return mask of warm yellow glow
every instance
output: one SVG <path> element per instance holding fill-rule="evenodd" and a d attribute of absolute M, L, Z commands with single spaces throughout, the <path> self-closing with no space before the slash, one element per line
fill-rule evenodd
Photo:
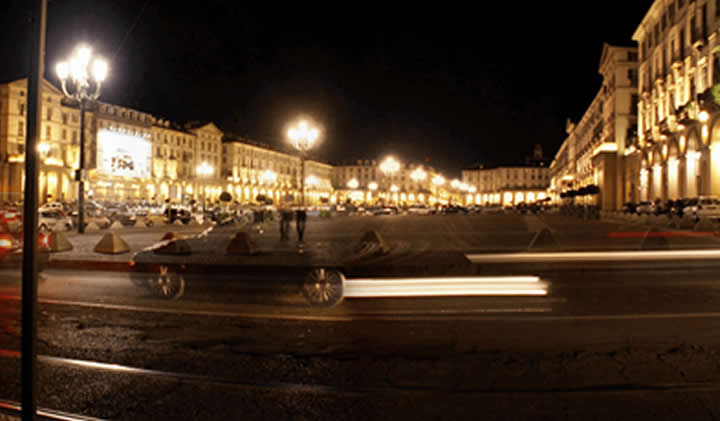
<path fill-rule="evenodd" d="M 402 201 L 406 201 L 407 199 L 407 197 L 405 193 L 401 193 L 400 196 L 400 200 Z"/>
<path fill-rule="evenodd" d="M 311 175 L 306 178 L 305 184 L 312 187 L 315 186 L 317 186 L 319 184 L 319 180 L 316 176 L 312 175 Z"/>
<path fill-rule="evenodd" d="M 418 196 L 418 201 L 423 202 L 424 202 L 425 198 L 424 194 L 420 193 Z"/>
<path fill-rule="evenodd" d="M 273 171 L 268 169 L 269 170 L 265 170 L 261 176 L 261 179 L 263 183 L 271 184 L 276 182 L 277 178 L 277 174 Z"/>
<path fill-rule="evenodd" d="M 60 160 L 56 158 L 48 158 L 44 160 L 44 164 L 47 165 L 58 166 L 62 166 L 63 164 L 64 163 Z"/>
<path fill-rule="evenodd" d="M 462 183 L 457 179 L 453 179 L 450 184 L 451 184 L 451 187 L 455 189 L 459 189 L 461 187 Z"/>
<path fill-rule="evenodd" d="M 535 194 L 531 192 L 530 192 L 526 195 L 528 203 L 532 203 L 535 202 Z"/>
<path fill-rule="evenodd" d="M 569 181 L 574 180 L 574 176 L 570 175 L 566 175 L 562 177 L 562 180 L 567 181 Z"/>
<path fill-rule="evenodd" d="M 66 79 L 69 75 L 70 70 L 69 66 L 67 62 L 58 62 L 56 66 L 56 73 L 59 79 Z"/>
<path fill-rule="evenodd" d="M 417 167 L 410 175 L 410 176 L 415 182 L 419 182 L 424 181 L 427 177 L 427 173 L 421 168 L 423 167 Z"/>
<path fill-rule="evenodd" d="M 593 153 L 593 156 L 603 152 L 613 152 L 617 151 L 617 145 L 614 143 L 604 143 L 595 148 L 595 149 Z"/>
<path fill-rule="evenodd" d="M 432 182 L 434 185 L 439 186 L 444 185 L 445 181 L 444 177 L 443 177 L 439 175 L 435 175 L 432 180 Z"/>
<path fill-rule="evenodd" d="M 542 192 L 538 193 L 538 200 L 542 200 L 546 199 L 547 195 L 545 194 L 547 193 Z"/>
<path fill-rule="evenodd" d="M 357 179 L 354 178 L 350 180 L 347 183 L 348 188 L 353 189 L 357 189 L 359 185 L 359 183 Z"/>
<path fill-rule="evenodd" d="M 304 120 L 298 122 L 296 127 L 288 129 L 287 136 L 295 148 L 301 151 L 307 151 L 312 148 L 315 142 L 320 136 L 320 131 L 310 123 Z"/>
<path fill-rule="evenodd" d="M 519 203 L 524 201 L 524 196 L 522 192 L 516 192 L 515 197 L 515 203 Z"/>
<path fill-rule="evenodd" d="M 213 174 L 214 170 L 213 166 L 210 165 L 206 162 L 202 162 L 196 169 L 198 175 L 204 176 L 208 176 Z"/>
<path fill-rule="evenodd" d="M 704 110 L 699 113 L 698 118 L 701 123 L 706 123 L 709 119 L 709 113 L 706 111 Z"/>
<path fill-rule="evenodd" d="M 408 200 L 412 202 L 414 202 L 416 198 L 415 195 L 416 194 L 410 193 L 408 196 Z"/>
<path fill-rule="evenodd" d="M 99 58 L 94 61 L 93 66 L 93 76 L 97 82 L 103 82 L 106 78 L 108 71 L 108 66 L 106 61 L 100 58 Z"/>
<path fill-rule="evenodd" d="M 476 193 L 477 189 L 475 186 L 469 186 L 468 191 L 471 193 Z"/>
<path fill-rule="evenodd" d="M 707 143 L 707 141 L 709 134 L 708 127 L 707 125 L 703 125 L 701 131 L 701 133 L 704 143 Z"/>
<path fill-rule="evenodd" d="M 505 204 L 509 204 L 512 203 L 512 199 L 513 197 L 512 193 L 508 192 L 507 192 L 504 194 L 503 201 Z"/>
<path fill-rule="evenodd" d="M 391 156 L 388 156 L 380 165 L 380 169 L 383 173 L 392 175 L 397 172 L 400 168 L 400 163 Z"/>
<path fill-rule="evenodd" d="M 686 143 L 686 137 L 683 135 L 681 135 L 679 141 L 679 146 L 682 153 L 685 149 Z"/>
<path fill-rule="evenodd" d="M 379 185 L 375 182 L 370 182 L 368 185 L 368 189 L 373 191 L 377 190 L 378 186 Z"/>
<path fill-rule="evenodd" d="M 399 191 L 399 187 L 395 185 L 392 185 L 390 189 L 393 192 L 397 192 Z"/>
<path fill-rule="evenodd" d="M 43 143 L 45 142 L 38 144 L 37 148 L 38 152 L 45 154 L 47 154 L 50 150 L 50 145 L 47 143 Z"/>

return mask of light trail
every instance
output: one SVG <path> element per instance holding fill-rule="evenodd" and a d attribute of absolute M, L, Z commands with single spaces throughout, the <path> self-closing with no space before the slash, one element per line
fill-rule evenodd
<path fill-rule="evenodd" d="M 535 252 L 513 253 L 483 254 L 466 254 L 466 258 L 473 263 L 507 263 L 538 262 L 542 263 L 553 262 L 586 262 L 649 261 L 669 261 L 692 260 L 720 259 L 720 250 L 644 250 L 642 251 L 602 251 L 594 252 L 590 251 L 584 252 Z"/>
<path fill-rule="evenodd" d="M 416 297 L 463 296 L 542 296 L 547 295 L 547 283 L 541 282 L 539 278 L 534 276 L 518 276 L 514 277 L 459 277 L 437 278 L 401 278 L 349 279 L 344 282 L 344 298 Z"/>

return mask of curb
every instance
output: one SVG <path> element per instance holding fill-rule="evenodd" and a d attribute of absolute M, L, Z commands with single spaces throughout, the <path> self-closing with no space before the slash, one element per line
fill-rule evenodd
<path fill-rule="evenodd" d="M 66 260 L 50 260 L 48 263 L 47 268 L 52 269 L 65 269 L 95 271 L 104 271 L 127 272 L 131 271 L 129 261 L 119 262 L 115 261 L 111 262 L 92 260 Z"/>

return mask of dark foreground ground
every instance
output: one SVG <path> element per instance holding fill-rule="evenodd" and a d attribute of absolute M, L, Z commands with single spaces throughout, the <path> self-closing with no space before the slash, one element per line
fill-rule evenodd
<path fill-rule="evenodd" d="M 521 264 L 468 264 L 476 274 L 537 275 L 551 285 L 546 297 L 473 297 L 394 299 L 348 299 L 333 308 L 308 307 L 295 283 L 281 280 L 211 280 L 189 284 L 187 294 L 177 301 L 159 301 L 131 284 L 126 273 L 48 270 L 41 285 L 41 317 L 39 325 L 41 407 L 111 419 L 715 419 L 720 418 L 720 286 L 719 263 L 704 261 L 551 264 L 544 262 Z M 607 233 L 641 231 L 644 227 L 548 217 L 533 219 L 510 215 L 499 217 L 404 217 L 346 220 L 347 226 L 359 233 L 373 223 L 390 242 L 408 241 L 408 247 L 384 260 L 387 265 L 411 260 L 416 250 L 466 251 L 524 250 L 538 228 L 551 226 L 562 248 L 593 249 L 640 248 L 641 238 L 628 237 L 619 245 Z M 19 400 L 19 307 L 17 282 L 7 276 L 0 287 L 0 398 Z M 670 249 L 715 248 L 715 236 L 694 238 L 672 237 Z M 317 232 L 315 239 L 336 235 L 330 228 Z"/>

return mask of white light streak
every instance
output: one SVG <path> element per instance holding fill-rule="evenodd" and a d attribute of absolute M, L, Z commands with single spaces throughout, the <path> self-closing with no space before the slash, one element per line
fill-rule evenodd
<path fill-rule="evenodd" d="M 459 277 L 437 278 L 407 278 L 349 279 L 345 281 L 344 298 L 416 297 L 457 296 L 543 296 L 547 295 L 547 284 L 534 276 L 519 276 L 515 277 Z"/>
<path fill-rule="evenodd" d="M 662 250 L 658 251 L 615 251 L 593 252 L 554 252 L 491 254 L 467 254 L 466 258 L 474 263 L 497 263 L 520 262 L 601 262 L 624 261 L 656 261 L 679 260 L 700 260 L 712 258 L 720 258 L 720 250 Z"/>

